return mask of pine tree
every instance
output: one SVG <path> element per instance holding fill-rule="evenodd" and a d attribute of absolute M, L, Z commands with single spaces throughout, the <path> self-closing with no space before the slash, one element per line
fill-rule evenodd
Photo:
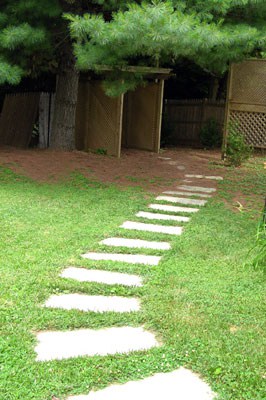
<path fill-rule="evenodd" d="M 52 147 L 68 149 L 74 148 L 74 130 L 79 71 L 93 70 L 99 72 L 106 66 L 112 71 L 104 85 L 108 94 L 115 95 L 133 88 L 142 83 L 146 75 L 126 72 L 128 65 L 149 66 L 171 66 L 179 59 L 187 59 L 196 63 L 215 77 L 222 75 L 227 69 L 230 61 L 239 61 L 251 55 L 265 57 L 266 29 L 265 31 L 266 6 L 264 0 L 174 0 L 170 1 L 96 0 L 2 0 L 0 16 L 0 84 L 7 82 L 14 84 L 18 83 L 22 76 L 30 75 L 34 76 L 45 70 L 55 70 L 58 75 Z"/>
<path fill-rule="evenodd" d="M 261 52 L 265 49 L 266 37 L 265 23 L 266 15 L 265 1 L 229 0 L 190 0 L 184 1 L 148 2 L 140 4 L 132 1 L 126 10 L 119 10 L 114 13 L 111 21 L 106 21 L 102 15 L 96 15 L 86 14 L 82 16 L 68 15 L 72 37 L 75 41 L 74 51 L 77 58 L 77 65 L 80 70 L 97 69 L 104 64 L 115 68 L 132 64 L 156 66 L 172 65 L 178 58 L 185 58 L 193 61 L 214 75 L 222 75 L 228 68 L 229 62 L 241 60 L 256 52 Z M 110 84 L 110 93 L 115 93 L 119 85 L 112 88 Z M 133 85 L 133 81 L 129 81 L 129 88 Z M 114 80 L 116 75 L 115 71 L 111 80 Z M 136 77 L 136 85 L 140 78 Z"/>

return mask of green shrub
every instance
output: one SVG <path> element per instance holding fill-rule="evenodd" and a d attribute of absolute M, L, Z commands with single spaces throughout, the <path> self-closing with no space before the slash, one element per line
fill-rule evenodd
<path fill-rule="evenodd" d="M 107 155 L 107 150 L 103 148 L 97 148 L 95 151 L 96 154 L 101 155 Z"/>
<path fill-rule="evenodd" d="M 253 150 L 252 146 L 246 144 L 245 139 L 243 135 L 239 129 L 237 124 L 229 124 L 228 132 L 226 148 L 225 150 L 226 158 L 230 165 L 236 166 L 240 166 L 243 162 L 249 159 L 252 154 Z"/>
<path fill-rule="evenodd" d="M 221 130 L 217 122 L 214 118 L 209 118 L 201 129 L 200 134 L 200 140 L 203 146 L 209 148 L 211 148 L 220 147 L 222 142 L 222 135 Z"/>

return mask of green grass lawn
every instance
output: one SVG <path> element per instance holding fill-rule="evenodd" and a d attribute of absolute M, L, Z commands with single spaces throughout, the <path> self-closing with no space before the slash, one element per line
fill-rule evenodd
<path fill-rule="evenodd" d="M 92 182 L 77 174 L 63 182 L 50 184 L 38 183 L 17 175 L 6 169 L 0 169 L 0 255 L 1 292 L 0 327 L 1 331 L 0 354 L 0 398 L 6 400 L 50 400 L 53 394 L 62 399 L 71 394 L 86 394 L 92 389 L 96 390 L 109 384 L 147 377 L 157 372 L 171 371 L 182 365 L 200 374 L 218 394 L 220 399 L 239 399 L 261 400 L 266 398 L 265 345 L 265 278 L 261 272 L 250 269 L 247 253 L 254 243 L 258 218 L 266 190 L 266 176 L 261 163 L 253 161 L 244 168 L 228 170 L 226 179 L 219 184 L 219 192 L 200 212 L 192 216 L 192 222 L 185 224 L 185 231 L 180 237 L 122 230 L 119 225 L 126 220 L 136 220 L 135 213 L 140 210 L 148 211 L 147 205 L 155 196 L 137 188 L 122 189 L 115 186 Z M 136 326 L 143 325 L 155 333 L 162 346 L 145 352 L 103 357 L 80 357 L 62 361 L 36 362 L 34 348 L 36 342 L 34 333 L 43 330 L 62 330 L 80 328 L 98 328 L 125 325 Z M 165 254 L 158 267 L 138 266 L 107 262 L 96 262 L 81 259 L 79 255 L 87 251 L 129 252 L 128 248 L 106 248 L 97 244 L 101 240 L 115 235 L 170 241 L 173 249 L 165 253 L 152 250 L 142 251 L 148 254 Z M 41 308 L 44 302 L 51 294 L 72 292 L 140 297 L 143 309 L 140 313 L 123 314 L 109 313 L 101 314 Z M 60 272 L 65 266 L 82 266 L 142 274 L 145 280 L 144 288 L 135 288 L 76 282 L 58 277 Z M 241 190 L 248 203 L 242 212 L 230 206 Z M 131 252 L 139 253 L 139 249 Z"/>

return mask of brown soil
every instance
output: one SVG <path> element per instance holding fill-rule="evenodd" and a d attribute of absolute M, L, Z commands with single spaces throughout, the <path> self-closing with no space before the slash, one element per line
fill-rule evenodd
<path fill-rule="evenodd" d="M 219 151 L 210 151 L 185 148 L 166 149 L 157 154 L 145 151 L 131 150 L 124 150 L 120 159 L 103 155 L 76 151 L 72 152 L 66 152 L 47 150 L 42 150 L 32 149 L 24 150 L 7 147 L 2 147 L 0 150 L 0 165 L 8 167 L 14 171 L 38 181 L 45 182 L 51 182 L 61 180 L 67 178 L 72 172 L 79 172 L 92 180 L 96 180 L 108 183 L 115 183 L 119 185 L 134 186 L 140 186 L 153 192 L 157 192 L 166 189 L 179 179 L 184 179 L 184 173 L 193 174 L 222 175 L 224 171 L 221 167 L 218 171 L 213 170 L 211 163 L 219 163 L 221 156 Z M 204 186 L 213 186 L 215 182 L 204 180 Z M 168 161 L 162 158 L 170 158 Z"/>

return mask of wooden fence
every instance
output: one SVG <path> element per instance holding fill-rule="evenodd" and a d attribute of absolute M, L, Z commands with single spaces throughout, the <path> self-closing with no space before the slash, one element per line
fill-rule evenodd
<path fill-rule="evenodd" d="M 6 95 L 5 98 L 3 108 L 0 117 L 0 144 L 27 148 L 31 140 L 33 129 L 37 119 L 40 94 L 38 93 L 17 93 Z"/>
<path fill-rule="evenodd" d="M 225 132 L 224 142 L 226 145 L 226 137 L 231 123 L 241 133 L 243 134 L 247 143 L 257 148 L 266 149 L 266 59 L 253 59 L 247 60 L 239 64 L 232 64 L 230 69 L 228 83 L 226 119 L 227 123 L 227 129 Z"/>
<path fill-rule="evenodd" d="M 38 148 L 48 148 L 51 134 L 51 129 L 54 106 L 54 93 L 32 92 L 27 93 L 19 93 L 7 94 L 4 99 L 3 107 L 0 116 L 0 144 L 26 148 L 32 143 L 35 129 L 38 136 Z"/>
<path fill-rule="evenodd" d="M 212 118 L 216 120 L 221 130 L 221 137 L 223 132 L 225 113 L 225 101 L 215 101 L 207 99 L 193 99 L 189 100 L 165 100 L 163 118 L 162 141 L 164 143 L 174 145 L 184 145 L 194 147 L 202 147 L 200 140 L 200 133 L 201 129 L 208 120 Z"/>

